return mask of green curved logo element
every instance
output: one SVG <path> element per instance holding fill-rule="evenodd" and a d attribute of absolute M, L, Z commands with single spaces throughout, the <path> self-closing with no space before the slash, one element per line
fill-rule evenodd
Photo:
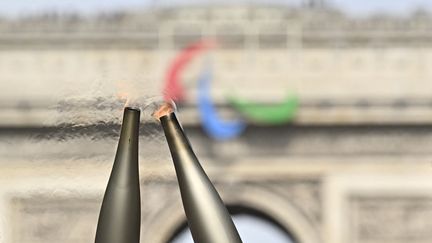
<path fill-rule="evenodd" d="M 299 101 L 297 96 L 293 95 L 288 95 L 283 101 L 277 104 L 263 104 L 251 102 L 244 99 L 238 98 L 231 96 L 228 97 L 229 103 L 233 106 L 245 116 L 246 118 L 259 123 L 270 124 L 281 124 L 286 123 L 292 120 L 295 116 L 299 105 Z"/>

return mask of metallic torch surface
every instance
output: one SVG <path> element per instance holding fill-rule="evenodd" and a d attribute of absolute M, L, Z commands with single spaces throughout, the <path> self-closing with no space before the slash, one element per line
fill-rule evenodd
<path fill-rule="evenodd" d="M 140 220 L 141 216 L 138 159 L 138 142 L 139 132 L 140 110 L 129 108 L 125 108 L 124 113 L 120 137 L 112 171 L 108 182 L 100 212 L 95 241 L 97 243 L 139 243 L 140 235 Z"/>
<path fill-rule="evenodd" d="M 215 188 L 205 173 L 193 151 L 191 146 L 174 113 L 172 112 L 159 117 L 171 152 L 177 176 L 184 208 L 193 238 L 196 243 L 238 243 L 242 242 L 228 211 Z"/>

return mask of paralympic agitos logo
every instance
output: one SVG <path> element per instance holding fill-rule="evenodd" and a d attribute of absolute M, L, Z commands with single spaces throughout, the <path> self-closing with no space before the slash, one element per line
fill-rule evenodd
<path fill-rule="evenodd" d="M 227 121 L 220 118 L 210 96 L 210 89 L 212 78 L 212 73 L 211 66 L 208 62 L 201 71 L 198 82 L 198 107 L 203 128 L 212 138 L 219 140 L 224 140 L 236 137 L 244 131 L 249 121 L 259 124 L 271 125 L 287 123 L 293 119 L 296 113 L 298 106 L 298 98 L 294 95 L 289 95 L 280 103 L 271 105 L 252 102 L 246 100 L 238 97 L 227 96 L 230 105 L 240 113 L 242 117 L 235 120 Z M 182 72 L 195 57 L 210 49 L 215 47 L 215 42 L 207 40 L 201 40 L 190 45 L 183 49 L 173 60 L 167 71 L 165 79 L 164 96 L 165 100 L 174 100 L 180 103 L 185 100 L 186 94 L 184 88 L 181 83 L 180 76 Z"/>

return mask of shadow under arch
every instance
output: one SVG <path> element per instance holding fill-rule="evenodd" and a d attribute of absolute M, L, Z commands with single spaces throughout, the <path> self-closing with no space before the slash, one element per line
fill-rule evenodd
<path fill-rule="evenodd" d="M 291 230 L 286 228 L 280 223 L 270 216 L 256 209 L 243 205 L 227 205 L 228 210 L 232 216 L 245 215 L 252 216 L 260 219 L 270 224 L 275 227 L 280 231 L 284 233 L 287 239 L 291 239 L 295 243 L 299 242 L 295 234 Z M 187 220 L 185 220 L 174 230 L 172 236 L 164 243 L 171 243 L 188 228 Z"/>

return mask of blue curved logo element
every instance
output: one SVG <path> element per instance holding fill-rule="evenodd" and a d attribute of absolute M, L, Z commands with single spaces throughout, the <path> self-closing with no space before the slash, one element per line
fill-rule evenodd
<path fill-rule="evenodd" d="M 199 77 L 199 86 L 198 107 L 200 112 L 202 124 L 205 131 L 213 138 L 219 140 L 225 140 L 230 139 L 236 137 L 241 134 L 244 130 L 246 126 L 243 122 L 239 120 L 233 121 L 225 121 L 220 118 L 217 113 L 214 105 L 211 100 L 210 95 L 210 84 L 212 76 L 209 63 L 205 68 L 203 68 L 201 73 Z"/>

